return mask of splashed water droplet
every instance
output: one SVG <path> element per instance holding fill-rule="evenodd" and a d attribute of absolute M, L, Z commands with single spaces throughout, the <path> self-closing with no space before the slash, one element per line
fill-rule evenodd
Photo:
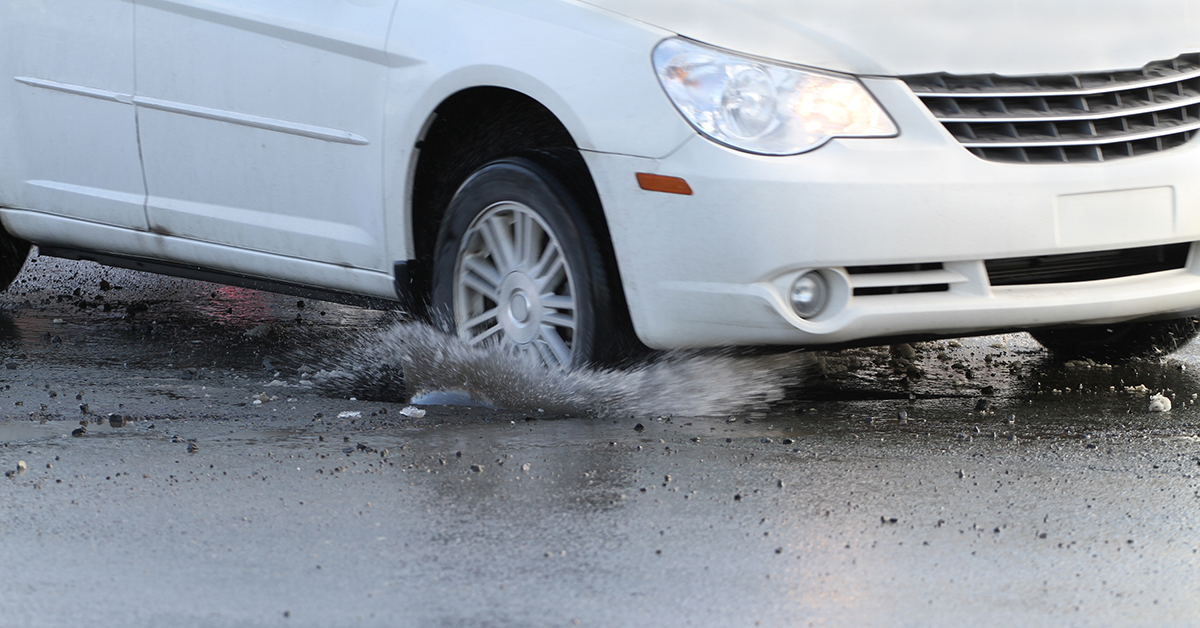
<path fill-rule="evenodd" d="M 761 409 L 783 397 L 787 389 L 798 384 L 810 361 L 795 354 L 739 355 L 732 352 L 663 352 L 628 368 L 549 371 L 528 355 L 513 353 L 496 346 L 473 347 L 424 323 L 396 323 L 380 331 L 362 333 L 349 351 L 344 351 L 313 379 L 326 394 L 403 402 L 415 396 L 444 391 L 464 392 L 471 398 L 496 407 L 580 416 L 714 416 Z"/>

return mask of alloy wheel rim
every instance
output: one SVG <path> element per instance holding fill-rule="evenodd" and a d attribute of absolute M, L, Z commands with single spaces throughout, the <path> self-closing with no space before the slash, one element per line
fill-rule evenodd
<path fill-rule="evenodd" d="M 577 304 L 571 270 L 559 240 L 538 214 L 524 204 L 508 201 L 492 205 L 475 218 L 464 234 L 455 269 L 455 317 L 460 336 L 473 346 L 498 344 L 528 355 L 553 368 L 569 368 L 574 357 L 577 319 Z"/>

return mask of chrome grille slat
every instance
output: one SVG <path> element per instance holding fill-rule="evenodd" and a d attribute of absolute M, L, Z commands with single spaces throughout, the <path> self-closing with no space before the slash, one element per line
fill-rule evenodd
<path fill-rule="evenodd" d="M 1105 119 L 1147 114 L 1171 110 L 1193 105 L 1200 105 L 1200 93 L 1185 100 L 1172 101 L 1144 106 L 1098 112 L 1083 112 L 1043 115 L 1015 115 L 1010 112 L 1004 115 L 992 116 L 939 115 L 938 119 L 942 121 L 977 123 L 1002 121 L 1011 122 L 1067 122 L 1094 119 Z"/>
<path fill-rule="evenodd" d="M 1013 141 L 998 140 L 992 141 L 962 141 L 963 145 L 969 148 L 979 148 L 990 147 L 997 148 L 1023 146 L 1034 147 L 1053 145 L 1060 146 L 1083 146 L 1129 142 L 1156 138 L 1163 135 L 1163 129 L 1167 129 L 1173 132 L 1185 132 L 1200 129 L 1200 118 L 1196 122 L 1172 127 L 1165 126 L 1139 133 L 1129 133 L 1116 136 L 1108 136 L 1096 135 L 1092 136 L 1082 135 L 1077 137 L 1059 136 L 1043 138 L 1026 137 Z"/>
<path fill-rule="evenodd" d="M 922 98 L 955 98 L 961 96 L 983 96 L 1001 98 L 1013 98 L 1043 95 L 1064 96 L 1083 96 L 1100 95 L 1114 91 L 1138 89 L 1174 84 L 1191 79 L 1200 78 L 1200 68 L 1174 76 L 1129 83 L 1114 84 L 1109 86 L 1082 89 L 1064 89 L 1044 88 L 1030 84 L 1027 89 L 1006 91 L 997 89 L 981 88 L 977 91 L 965 88 L 953 91 L 935 91 L 919 82 L 926 77 L 935 75 L 922 75 L 912 76 L 905 79 L 916 94 Z"/>
<path fill-rule="evenodd" d="M 935 74 L 904 77 L 909 86 L 947 130 L 973 154 L 987 160 L 1024 163 L 1064 163 L 1111 160 L 1170 149 L 1191 140 L 1200 130 L 1200 53 L 1189 53 L 1171 60 L 1151 62 L 1139 70 L 1017 77 L 993 75 L 963 75 Z"/>

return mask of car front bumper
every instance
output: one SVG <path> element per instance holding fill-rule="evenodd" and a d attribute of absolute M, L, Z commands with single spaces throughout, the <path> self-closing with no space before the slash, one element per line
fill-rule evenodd
<path fill-rule="evenodd" d="M 634 326 L 643 343 L 656 348 L 778 344 L 814 346 L 907 336 L 948 336 L 1079 323 L 1098 324 L 1200 311 L 1200 257 L 1194 248 L 1182 268 L 1132 276 L 1066 283 L 992 286 L 985 261 L 1125 249 L 1200 240 L 1200 143 L 1113 162 L 1078 164 L 1008 164 L 985 161 L 969 153 L 936 122 L 902 82 L 879 79 L 864 81 L 897 121 L 902 135 L 891 139 L 837 140 L 816 151 L 791 157 L 768 157 L 743 154 L 695 136 L 666 158 L 653 159 L 598 153 L 585 154 L 600 192 Z M 808 320 L 797 317 L 786 298 L 794 278 L 817 268 L 833 285 L 833 299 L 822 313 Z M 639 171 L 687 179 L 692 196 L 640 190 L 635 176 Z M 899 281 L 897 293 L 879 294 L 878 286 Z M 943 285 L 943 291 L 911 292 L 912 286 Z M 862 269 L 888 266 L 886 276 Z"/>

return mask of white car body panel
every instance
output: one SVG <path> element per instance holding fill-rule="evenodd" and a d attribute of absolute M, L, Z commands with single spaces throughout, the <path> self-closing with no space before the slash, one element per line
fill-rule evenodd
<path fill-rule="evenodd" d="M 980 2 L 957 0 L 909 0 L 902 2 L 867 0 L 818 1 L 810 0 L 584 0 L 592 4 L 713 45 L 766 58 L 861 75 L 891 76 L 940 72 L 955 74 L 991 73 L 1021 75 L 1139 68 L 1150 60 L 1173 58 L 1182 51 L 1200 49 L 1200 9 L 1191 0 L 1155 0 L 1146 3 L 1123 0 L 1079 0 Z"/>
<path fill-rule="evenodd" d="M 382 126 L 387 67 L 383 51 L 393 2 L 293 4 L 267 0 L 136 0 L 139 128 L 148 192 L 147 218 L 151 231 L 288 256 L 302 254 L 310 260 L 383 272 L 389 269 L 382 247 L 387 235 L 382 213 Z"/>
<path fill-rule="evenodd" d="M 144 188 L 137 142 L 135 113 L 131 101 L 134 90 L 133 47 L 134 7 L 129 0 L 81 0 L 69 3 L 12 2 L 4 4 L 0 59 L 4 79 L 0 84 L 0 181 L 0 206 L 17 207 L 134 229 L 145 229 Z"/>
<path fill-rule="evenodd" d="M 988 162 L 966 151 L 897 75 L 924 73 L 1035 74 L 1119 70 L 1200 50 L 1200 2 L 1063 1 L 1052 4 L 866 1 L 817 3 L 776 0 L 332 0 L 321 4 L 268 0 L 79 0 L 70 4 L 7 2 L 0 10 L 0 218 L 8 231 L 39 244 L 170 262 L 374 297 L 395 298 L 393 264 L 416 257 L 412 189 L 421 143 L 439 104 L 466 89 L 495 86 L 523 94 L 551 111 L 581 150 L 595 182 L 636 333 L 649 347 L 842 343 L 889 336 L 968 333 L 1074 323 L 1103 323 L 1200 311 L 1200 255 L 1172 271 L 1074 284 L 992 287 L 984 261 L 1200 241 L 1200 143 L 1112 162 L 1041 165 Z M 675 34 L 750 55 L 858 75 L 901 131 L 894 139 L 836 139 L 813 152 L 787 157 L 757 156 L 727 148 L 698 135 L 663 94 L 650 62 L 654 45 Z M 923 278 L 950 285 L 946 292 L 851 296 L 873 280 L 849 274 L 848 266 L 942 264 Z M 795 316 L 785 299 L 791 280 L 818 267 L 835 280 L 835 307 L 808 321 Z M 682 177 L 695 191 L 689 196 L 644 191 L 636 182 L 637 172 Z"/>

